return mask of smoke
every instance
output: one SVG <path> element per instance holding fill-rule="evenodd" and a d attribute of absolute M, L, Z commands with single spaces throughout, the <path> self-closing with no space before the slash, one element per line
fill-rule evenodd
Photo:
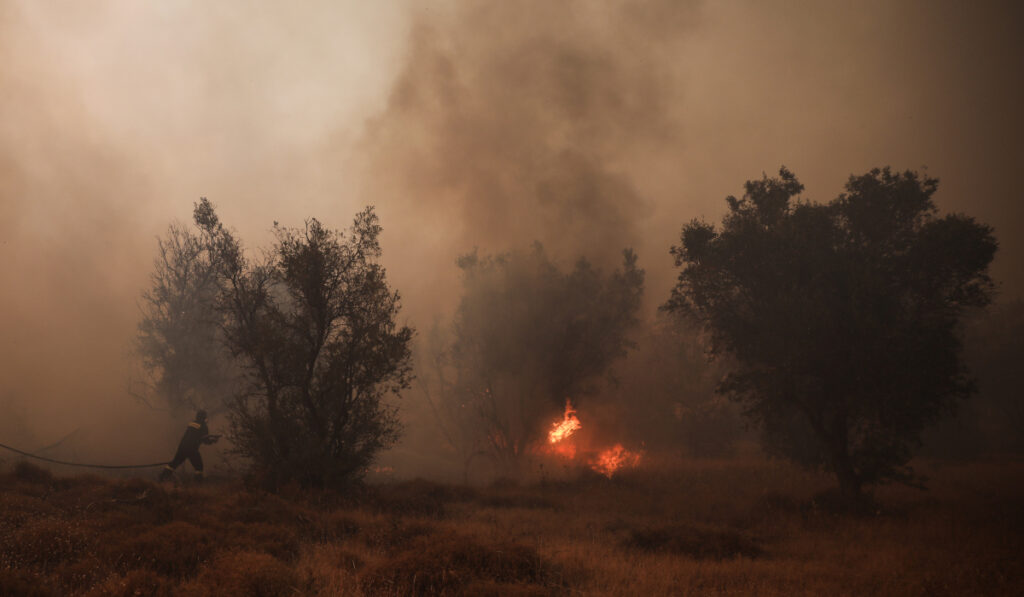
<path fill-rule="evenodd" d="M 265 243 L 274 220 L 293 226 L 314 215 L 343 228 L 362 203 L 334 177 L 345 156 L 330 147 L 355 134 L 384 92 L 400 51 L 404 19 L 402 6 L 369 10 L 360 3 L 308 3 L 303 12 L 279 8 L 255 10 L 244 2 L 209 4 L 201 2 L 145 5 L 111 1 L 82 6 L 0 1 L 0 320 L 0 417 L 21 411 L 21 423 L 42 446 L 82 425 L 107 425 L 140 408 L 126 392 L 134 358 L 130 350 L 141 312 L 137 305 L 156 255 L 156 239 L 172 220 L 189 220 L 192 203 L 205 194 L 222 206 L 221 213 L 252 247 Z"/>
<path fill-rule="evenodd" d="M 936 199 L 942 210 L 962 211 L 994 225 L 1002 247 L 992 272 L 1010 297 L 1024 292 L 1024 211 L 1015 170 L 1024 158 L 1024 60 L 1017 4 L 993 1 L 968 5 L 912 0 L 835 5 L 815 2 L 695 1 L 366 3 L 327 1 L 256 7 L 246 2 L 92 2 L 82 5 L 0 0 L 0 409 L 16 412 L 42 443 L 134 405 L 125 390 L 141 292 L 155 256 L 155 239 L 173 219 L 188 220 L 193 200 L 207 195 L 250 248 L 267 244 L 272 221 L 295 227 L 310 215 L 341 229 L 364 204 L 375 204 L 382 219 L 384 259 L 393 286 L 402 292 L 408 322 L 425 331 L 435 316 L 448 317 L 459 295 L 457 256 L 478 247 L 484 253 L 523 249 L 536 240 L 564 264 L 582 254 L 610 270 L 623 247 L 634 246 L 647 273 L 646 310 L 664 301 L 674 277 L 668 250 L 682 224 L 695 217 L 718 220 L 725 195 L 740 192 L 743 181 L 786 164 L 805 182 L 810 199 L 834 198 L 848 175 L 887 163 L 898 169 L 926 167 L 942 181 Z"/>
<path fill-rule="evenodd" d="M 567 261 L 583 255 L 605 266 L 618 263 L 623 248 L 635 246 L 643 239 L 643 223 L 653 214 L 653 205 L 637 178 L 637 165 L 657 163 L 682 141 L 676 104 L 681 88 L 668 57 L 678 50 L 679 40 L 694 27 L 698 15 L 693 3 L 667 2 L 624 3 L 547 2 L 463 3 L 444 14 L 419 14 L 413 24 L 405 61 L 391 89 L 385 110 L 369 122 L 360 155 L 367 195 L 382 200 L 384 222 L 393 222 L 392 235 L 401 239 L 397 252 L 416 254 L 416 272 L 429 262 L 431 275 L 408 279 L 403 264 L 396 266 L 404 288 L 420 307 L 435 310 L 453 297 L 438 295 L 437 288 L 454 288 L 454 257 L 475 247 L 487 252 L 522 248 L 537 240 L 553 255 Z"/>

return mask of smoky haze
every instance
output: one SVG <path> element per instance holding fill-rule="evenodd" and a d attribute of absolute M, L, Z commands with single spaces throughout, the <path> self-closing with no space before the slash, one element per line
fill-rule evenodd
<path fill-rule="evenodd" d="M 992 272 L 1008 297 L 1024 292 L 1020 269 L 1024 215 L 1017 184 L 1024 134 L 1020 10 L 1012 3 L 871 2 L 833 6 L 815 2 L 676 2 L 651 0 L 635 2 L 399 3 L 319 2 L 255 9 L 248 3 L 92 3 L 85 5 L 0 1 L 0 400 L 9 413 L 0 430 L 31 446 L 44 445 L 82 424 L 99 424 L 139 408 L 125 390 L 132 371 L 131 344 L 158 236 L 172 219 L 187 220 L 194 200 L 207 195 L 250 248 L 268 243 L 272 221 L 295 227 L 310 215 L 341 229 L 364 204 L 376 204 L 383 226 L 384 263 L 410 323 L 424 330 L 436 316 L 448 317 L 459 295 L 456 257 L 477 247 L 486 252 L 523 249 L 536 240 L 567 263 L 581 254 L 610 269 L 625 246 L 635 247 L 647 274 L 647 311 L 664 301 L 674 276 L 668 251 L 683 223 L 697 216 L 715 222 L 743 181 L 786 164 L 806 183 L 808 197 L 825 202 L 837 194 L 848 175 L 883 165 L 921 169 L 941 179 L 937 200 L 941 210 L 965 212 L 995 226 L 1001 248 Z"/>

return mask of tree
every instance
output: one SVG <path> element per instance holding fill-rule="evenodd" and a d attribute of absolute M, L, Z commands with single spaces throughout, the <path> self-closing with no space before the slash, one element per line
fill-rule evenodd
<path fill-rule="evenodd" d="M 635 253 L 625 250 L 622 268 L 607 275 L 581 258 L 569 272 L 560 271 L 538 244 L 531 253 L 483 257 L 475 253 L 460 258 L 458 263 L 463 272 L 463 295 L 454 321 L 451 346 L 440 369 L 451 369 L 446 377 L 438 376 L 448 386 L 443 395 L 459 407 L 461 420 L 452 422 L 453 426 L 469 427 L 473 433 L 460 435 L 472 445 L 462 451 L 471 455 L 482 448 L 509 472 L 515 472 L 530 445 L 548 430 L 546 422 L 565 407 L 565 400 L 594 392 L 596 382 L 631 345 L 627 334 L 635 325 L 642 294 L 644 273 L 636 265 Z"/>
<path fill-rule="evenodd" d="M 147 380 L 145 392 L 135 394 L 152 407 L 154 402 L 164 405 L 175 415 L 201 407 L 214 412 L 223 410 L 235 373 L 221 348 L 215 299 L 221 290 L 217 257 L 210 249 L 210 239 L 178 223 L 170 225 L 165 236 L 158 239 L 158 253 L 151 276 L 151 286 L 142 296 L 143 317 L 138 327 L 136 350 L 141 358 Z"/>
<path fill-rule="evenodd" d="M 925 426 L 973 390 L 972 381 L 961 361 L 958 324 L 967 310 L 988 304 L 994 288 L 987 271 L 997 247 L 992 229 L 964 215 L 939 216 L 932 199 L 938 181 L 912 172 L 892 173 L 888 168 L 849 178 L 845 193 L 826 205 L 792 200 L 804 189 L 792 173 L 782 168 L 778 177 L 746 182 L 744 198 L 727 197 L 728 210 L 720 229 L 696 220 L 682 228 L 681 244 L 670 249 L 682 271 L 665 309 L 694 318 L 710 332 L 713 353 L 731 355 L 735 365 L 719 389 L 743 405 L 746 414 L 762 428 L 769 450 L 835 474 L 843 495 L 852 502 L 861 499 L 863 486 L 889 481 L 915 482 L 916 478 L 907 464 Z"/>
<path fill-rule="evenodd" d="M 388 288 L 384 269 L 374 261 L 380 256 L 378 219 L 371 207 L 358 214 L 348 236 L 325 228 L 317 219 L 309 219 L 303 229 L 286 229 L 275 224 L 276 242 L 261 262 L 249 262 L 239 243 L 220 222 L 211 204 L 204 199 L 195 207 L 194 218 L 216 256 L 222 291 L 217 300 L 225 345 L 243 368 L 246 385 L 230 406 L 231 438 L 238 452 L 252 459 L 256 469 L 271 486 L 291 480 L 310 486 L 338 486 L 360 478 L 377 453 L 395 442 L 400 431 L 395 409 L 384 402 L 386 396 L 409 386 L 411 371 L 410 343 L 414 330 L 395 324 L 400 305 L 399 295 Z"/>

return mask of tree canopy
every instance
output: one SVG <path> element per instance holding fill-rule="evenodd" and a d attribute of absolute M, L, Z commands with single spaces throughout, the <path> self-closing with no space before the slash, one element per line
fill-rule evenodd
<path fill-rule="evenodd" d="M 143 317 L 139 324 L 135 351 L 141 357 L 146 379 L 146 387 L 141 391 L 133 390 L 138 398 L 155 408 L 167 407 L 172 413 L 179 414 L 199 408 L 215 412 L 223 410 L 226 396 L 230 395 L 235 373 L 221 346 L 216 298 L 222 289 L 218 271 L 217 255 L 211 250 L 210 239 L 182 224 L 174 223 L 168 227 L 166 235 L 158 240 L 158 253 L 150 279 L 152 285 L 143 293 L 141 306 Z"/>
<path fill-rule="evenodd" d="M 244 372 L 244 384 L 230 405 L 232 439 L 237 451 L 251 459 L 257 470 L 271 484 L 294 480 L 308 486 L 340 485 L 361 477 L 378 452 L 394 443 L 400 429 L 395 411 L 383 398 L 408 386 L 411 374 L 410 342 L 414 331 L 395 322 L 400 306 L 399 295 L 388 287 L 384 269 L 375 261 L 381 254 L 378 238 L 381 228 L 371 207 L 358 214 L 348 235 L 325 228 L 317 219 L 309 219 L 301 230 L 275 226 L 276 242 L 260 262 L 247 259 L 238 240 L 220 222 L 211 204 L 204 199 L 195 207 L 194 220 L 210 243 L 221 281 L 217 303 L 225 345 Z"/>
<path fill-rule="evenodd" d="M 762 430 L 769 449 L 805 464 L 833 471 L 845 496 L 858 498 L 864 485 L 893 480 L 912 482 L 915 478 L 907 464 L 925 426 L 973 390 L 972 379 L 961 362 L 958 323 L 967 310 L 988 304 L 994 288 L 987 269 L 998 247 L 991 228 L 961 214 L 939 215 L 932 198 L 939 181 L 910 171 L 897 173 L 885 168 L 850 177 L 842 194 L 826 205 L 796 199 L 803 188 L 793 173 L 782 167 L 777 177 L 746 182 L 743 198 L 727 197 L 728 211 L 719 227 L 695 220 L 682 228 L 681 244 L 670 249 L 682 271 L 664 309 L 693 318 L 708 329 L 713 353 L 731 355 L 734 366 L 718 389 L 739 401 Z"/>

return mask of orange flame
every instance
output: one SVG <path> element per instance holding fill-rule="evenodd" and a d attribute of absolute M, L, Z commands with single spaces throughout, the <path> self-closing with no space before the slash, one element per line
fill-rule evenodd
<path fill-rule="evenodd" d="M 637 465 L 641 458 L 642 454 L 625 449 L 621 444 L 617 444 L 611 448 L 605 450 L 598 454 L 597 458 L 590 463 L 592 469 L 597 472 L 609 478 L 613 476 L 615 472 L 624 467 L 632 467 Z"/>
<path fill-rule="evenodd" d="M 567 399 L 565 411 L 563 417 L 563 421 L 552 423 L 552 429 L 548 435 L 548 440 L 550 444 L 555 444 L 566 439 L 582 427 L 579 420 L 576 416 L 576 411 L 572 407 L 570 400 Z"/>

